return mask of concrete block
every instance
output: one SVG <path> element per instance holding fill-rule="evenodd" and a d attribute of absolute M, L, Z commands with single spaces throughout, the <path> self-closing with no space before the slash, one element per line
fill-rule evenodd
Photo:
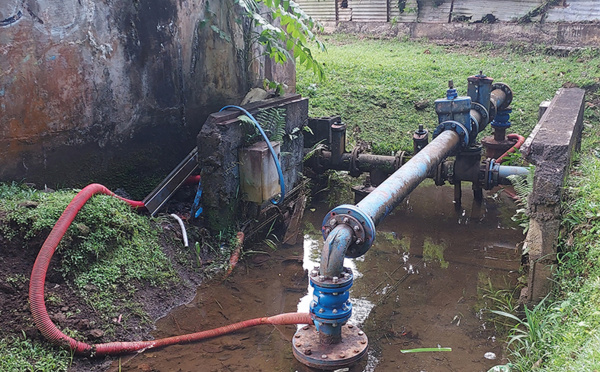
<path fill-rule="evenodd" d="M 235 109 L 211 114 L 203 126 L 197 138 L 199 166 L 201 170 L 203 186 L 202 205 L 204 210 L 203 214 L 211 229 L 217 231 L 232 225 L 237 219 L 256 218 L 251 214 L 261 207 L 256 205 L 250 208 L 242 203 L 240 192 L 239 149 L 244 146 L 246 133 L 238 117 L 242 114 Z M 281 153 L 280 160 L 286 190 L 289 191 L 301 181 L 303 153 L 303 138 L 302 127 L 308 122 L 308 100 L 295 93 L 249 104 L 243 108 L 254 114 L 260 109 L 271 108 L 284 108 L 286 113 L 285 135 L 280 146 Z"/>
<path fill-rule="evenodd" d="M 265 141 L 261 141 L 248 147 L 241 148 L 239 152 L 240 190 L 244 200 L 260 204 L 276 196 L 280 191 L 279 179 L 277 169 L 271 153 Z M 271 145 L 278 158 L 280 153 L 280 146 L 278 142 L 271 142 Z"/>
<path fill-rule="evenodd" d="M 573 153 L 578 150 L 583 126 L 584 90 L 576 88 L 559 89 L 554 98 L 545 110 L 540 120 L 522 147 L 521 150 L 527 160 L 536 166 L 534 178 L 533 190 L 528 199 L 528 204 L 530 219 L 530 227 L 525 241 L 529 254 L 528 302 L 532 303 L 538 302 L 547 294 L 551 287 L 552 272 L 556 265 L 557 245 L 561 214 L 560 205 L 562 200 L 565 180 L 568 175 Z"/>

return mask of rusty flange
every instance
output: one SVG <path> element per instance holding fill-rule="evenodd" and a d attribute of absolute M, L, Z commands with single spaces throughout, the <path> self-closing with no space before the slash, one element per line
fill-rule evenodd
<path fill-rule="evenodd" d="M 314 326 L 305 326 L 297 331 L 292 340 L 293 346 L 293 353 L 297 360 L 303 364 L 309 367 L 322 370 L 334 370 L 355 365 L 366 354 L 368 347 L 368 339 L 365 333 L 357 327 L 351 324 L 342 325 L 342 342 L 335 344 L 321 344 L 319 334 Z"/>

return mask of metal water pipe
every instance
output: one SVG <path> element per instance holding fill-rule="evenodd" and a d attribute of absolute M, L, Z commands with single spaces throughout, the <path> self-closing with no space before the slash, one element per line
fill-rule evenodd
<path fill-rule="evenodd" d="M 322 230 L 325 241 L 322 252 L 320 267 L 310 273 L 310 284 L 314 289 L 310 312 L 315 326 L 307 326 L 297 331 L 294 337 L 293 350 L 295 357 L 304 364 L 314 368 L 327 369 L 338 369 L 354 364 L 366 353 L 368 346 L 367 336 L 357 327 L 346 323 L 351 316 L 352 306 L 349 300 L 349 291 L 352 285 L 353 275 L 351 270 L 343 267 L 344 257 L 358 257 L 366 253 L 375 239 L 375 227 L 447 157 L 457 150 L 461 142 L 461 134 L 453 130 L 445 130 L 403 166 L 399 169 L 356 205 L 342 205 L 335 208 L 327 214 L 323 221 Z"/>
<path fill-rule="evenodd" d="M 310 305 L 310 313 L 315 327 L 309 325 L 298 330 L 294 336 L 293 353 L 300 362 L 310 367 L 331 370 L 347 367 L 357 362 L 366 353 L 368 346 L 367 336 L 357 327 L 347 323 L 351 316 L 352 306 L 349 300 L 349 293 L 353 280 L 353 272 L 342 265 L 345 257 L 354 258 L 365 254 L 372 245 L 376 235 L 375 227 L 426 178 L 434 174 L 444 159 L 474 145 L 476 137 L 485 126 L 489 117 L 486 106 L 493 108 L 501 107 L 513 97 L 500 88 L 494 90 L 490 80 L 480 77 L 482 84 L 472 95 L 486 104 L 473 104 L 470 96 L 459 97 L 451 80 L 445 97 L 435 102 L 439 123 L 434 133 L 434 139 L 356 205 L 341 205 L 330 211 L 323 220 L 322 231 L 325 242 L 322 250 L 320 266 L 310 272 L 310 284 L 313 288 L 313 298 Z M 343 149 L 334 147 L 331 152 L 331 164 L 343 164 Z M 491 162 L 484 175 L 489 177 L 507 170 L 495 167 Z"/>

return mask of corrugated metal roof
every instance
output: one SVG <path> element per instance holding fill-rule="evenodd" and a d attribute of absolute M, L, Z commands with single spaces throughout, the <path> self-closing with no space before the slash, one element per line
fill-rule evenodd
<path fill-rule="evenodd" d="M 336 21 L 335 0 L 295 0 L 305 12 L 310 16 L 315 19 L 319 21 Z"/>
<path fill-rule="evenodd" d="M 453 20 L 459 17 L 470 17 L 469 22 L 481 21 L 486 15 L 491 14 L 499 21 L 513 21 L 525 15 L 529 12 L 542 4 L 542 0 L 522 0 L 518 1 L 514 0 L 481 0 L 477 1 L 469 0 L 455 0 L 453 10 Z"/>
<path fill-rule="evenodd" d="M 386 22 L 388 19 L 387 0 L 351 0 L 349 3 L 349 7 L 352 8 L 352 21 L 363 22 Z"/>
<path fill-rule="evenodd" d="M 576 22 L 600 20 L 600 0 L 567 0 L 567 7 L 556 7 L 549 10 L 548 13 L 547 22 Z"/>

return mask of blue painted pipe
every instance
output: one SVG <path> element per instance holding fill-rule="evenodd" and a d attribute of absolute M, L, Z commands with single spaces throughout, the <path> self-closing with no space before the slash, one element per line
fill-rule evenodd
<path fill-rule="evenodd" d="M 461 140 L 460 136 L 454 131 L 448 130 L 439 134 L 431 143 L 426 146 L 355 206 L 350 212 L 358 219 L 370 222 L 362 224 L 367 236 L 375 237 L 375 227 L 439 165 L 443 160 L 457 149 Z M 358 244 L 364 246 L 358 250 L 364 254 L 371 246 L 373 239 L 368 239 L 361 241 L 355 238 L 353 230 L 347 224 L 338 224 L 328 235 L 321 254 L 320 274 L 330 278 L 340 275 L 343 269 L 343 260 L 349 247 Z"/>
<path fill-rule="evenodd" d="M 498 165 L 498 184 L 506 185 L 511 183 L 508 177 L 514 175 L 520 176 L 524 176 L 528 175 L 530 171 L 527 167 L 512 166 L 508 166 Z"/>
<path fill-rule="evenodd" d="M 448 156 L 454 152 L 459 144 L 460 140 L 460 136 L 454 131 L 447 130 L 441 133 L 429 144 L 407 162 L 361 201 L 355 206 L 371 218 L 376 226 L 407 196 Z"/>
<path fill-rule="evenodd" d="M 343 224 L 338 224 L 328 236 L 325 242 L 321 253 L 320 270 L 320 274 L 331 278 L 340 274 L 343 268 L 343 261 L 347 250 L 354 241 L 354 233 L 350 226 Z"/>

